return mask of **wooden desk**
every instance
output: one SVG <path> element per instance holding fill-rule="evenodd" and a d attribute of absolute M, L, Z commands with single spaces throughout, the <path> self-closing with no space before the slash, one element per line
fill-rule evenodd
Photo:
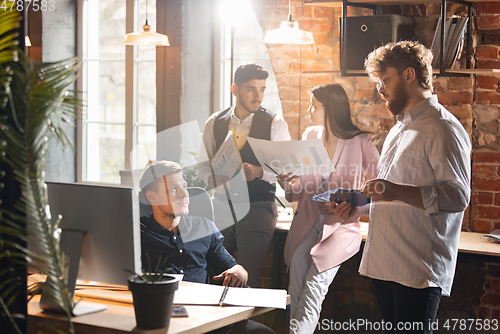
<path fill-rule="evenodd" d="M 86 298 L 87 301 L 106 304 L 109 308 L 105 311 L 77 317 L 73 317 L 73 323 L 77 334 L 110 334 L 127 333 L 174 334 L 179 333 L 192 334 L 203 333 L 273 310 L 273 308 L 263 308 L 232 306 L 198 306 L 186 305 L 189 316 L 182 318 L 172 318 L 168 330 L 164 329 L 144 331 L 136 328 L 135 315 L 133 305 L 129 304 Z M 29 333 L 36 333 L 37 325 L 44 324 L 63 329 L 67 329 L 67 321 L 64 316 L 51 313 L 43 313 L 39 306 L 39 295 L 28 304 L 29 326 Z M 190 283 L 181 282 L 181 288 L 189 288 Z M 131 293 L 128 291 L 123 293 Z"/>
<path fill-rule="evenodd" d="M 460 236 L 459 247 L 459 252 L 475 254 L 495 256 L 500 256 L 500 244 L 489 241 L 481 238 L 486 233 L 468 232 L 462 231 Z"/>
<path fill-rule="evenodd" d="M 486 233 L 469 232 L 463 231 L 460 234 L 460 238 L 458 250 L 461 252 L 475 254 L 495 256 L 500 256 L 500 244 L 485 240 L 480 238 Z M 280 217 L 277 224 L 275 234 L 284 234 L 286 241 L 286 236 L 291 225 L 291 217 Z M 361 228 L 362 240 L 365 241 L 367 236 L 369 223 L 361 222 Z"/>

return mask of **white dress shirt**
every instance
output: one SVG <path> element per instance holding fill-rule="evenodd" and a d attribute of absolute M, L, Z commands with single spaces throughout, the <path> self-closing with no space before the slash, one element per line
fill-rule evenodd
<path fill-rule="evenodd" d="M 208 184 L 208 180 L 211 175 L 210 167 L 205 163 L 211 160 L 216 151 L 216 144 L 213 132 L 215 120 L 219 112 L 218 112 L 211 115 L 206 122 L 203 134 L 202 146 L 204 145 L 205 149 L 201 148 L 197 156 L 197 159 L 199 168 L 198 172 L 203 181 Z M 254 114 L 252 113 L 247 117 L 241 121 L 234 113 L 234 104 L 231 108 L 230 113 L 229 130 L 233 130 L 234 135 L 239 149 L 242 148 L 250 131 Z M 284 119 L 276 115 L 273 119 L 271 126 L 271 141 L 287 141 L 291 140 L 287 124 Z M 268 171 L 263 170 L 262 180 L 271 183 L 276 183 L 276 175 Z"/>
<path fill-rule="evenodd" d="M 462 125 L 451 113 L 438 103 L 437 96 L 433 95 L 419 103 L 405 114 L 398 116 L 396 125 L 392 128 L 385 140 L 379 164 L 379 178 L 395 183 L 417 186 L 420 190 L 425 210 L 411 206 L 399 201 L 378 201 L 371 204 L 368 236 L 359 270 L 361 274 L 377 279 L 391 281 L 415 288 L 434 286 L 441 287 L 443 295 L 449 296 L 454 276 L 458 249 L 458 244 L 464 211 L 467 207 L 470 199 L 471 145 L 469 137 Z"/>

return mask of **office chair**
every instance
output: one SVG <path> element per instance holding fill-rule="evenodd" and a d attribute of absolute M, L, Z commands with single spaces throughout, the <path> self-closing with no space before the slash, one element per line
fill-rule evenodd
<path fill-rule="evenodd" d="M 190 199 L 189 210 L 189 215 L 203 217 L 210 219 L 213 223 L 214 219 L 214 211 L 212 202 L 211 198 L 209 194 L 205 189 L 198 187 L 187 187 Z M 148 217 L 152 212 L 151 208 L 142 192 L 139 192 L 140 208 L 140 217 Z"/>

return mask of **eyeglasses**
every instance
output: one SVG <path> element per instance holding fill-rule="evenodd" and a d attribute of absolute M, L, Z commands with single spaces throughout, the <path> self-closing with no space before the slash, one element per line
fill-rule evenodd
<path fill-rule="evenodd" d="M 385 90 L 386 86 L 387 82 L 388 84 L 389 79 L 399 74 L 400 73 L 396 73 L 382 80 L 379 80 L 378 84 L 377 82 L 377 89 L 379 93 L 381 90 Z"/>

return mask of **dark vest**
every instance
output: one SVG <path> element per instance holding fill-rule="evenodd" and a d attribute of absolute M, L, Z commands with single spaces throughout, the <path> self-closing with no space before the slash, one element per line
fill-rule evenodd
<path fill-rule="evenodd" d="M 275 114 L 262 107 L 254 114 L 248 137 L 267 140 L 271 140 L 271 131 L 272 121 L 275 115 Z M 247 182 L 250 202 L 259 201 L 274 201 L 276 185 L 257 178 L 249 182 Z M 229 130 L 230 113 L 231 107 L 222 111 L 217 116 L 214 125 L 214 137 L 216 145 L 215 152 L 221 146 Z M 261 166 L 247 141 L 240 150 L 242 161 L 258 166 Z"/>

